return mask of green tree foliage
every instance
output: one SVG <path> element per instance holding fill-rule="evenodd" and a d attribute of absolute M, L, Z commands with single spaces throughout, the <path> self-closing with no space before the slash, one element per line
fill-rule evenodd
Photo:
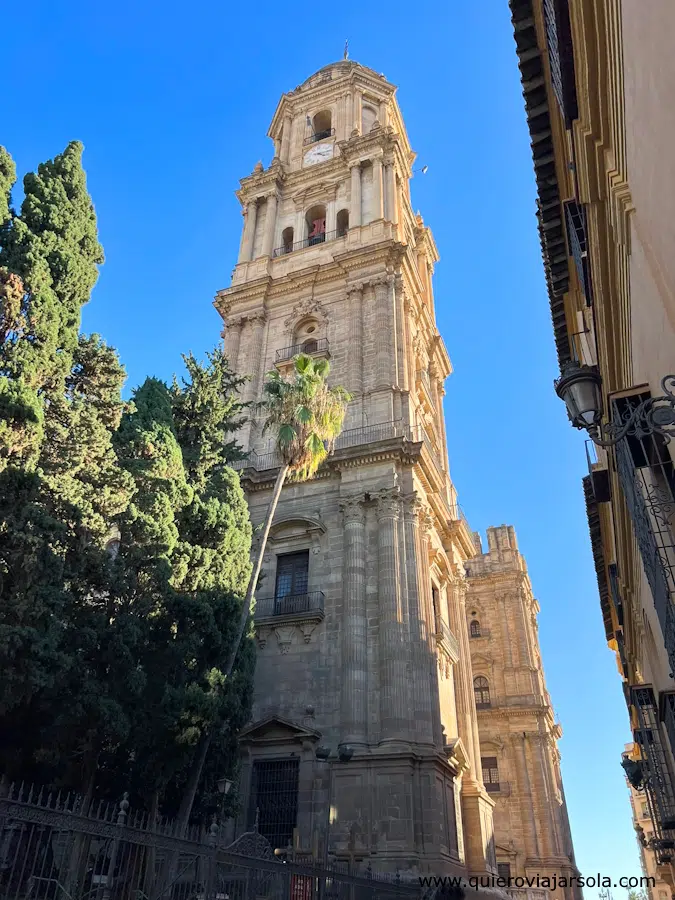
<path fill-rule="evenodd" d="M 155 793 L 163 798 L 163 812 L 175 813 L 186 772 L 202 733 L 215 728 L 223 738 L 212 751 L 208 772 L 215 778 L 232 773 L 237 763 L 233 739 L 250 714 L 254 656 L 250 639 L 242 644 L 236 669 L 226 678 L 224 667 L 237 633 L 237 624 L 250 571 L 251 530 L 246 502 L 238 477 L 227 465 L 229 438 L 240 406 L 235 400 L 235 388 L 242 382 L 230 373 L 221 351 L 215 352 L 204 366 L 190 356 L 185 359 L 189 378 L 168 388 L 154 379 L 147 380 L 134 396 L 134 411 L 126 415 L 117 436 L 120 459 L 136 481 L 136 494 L 120 524 L 123 539 L 118 560 L 125 566 L 128 595 L 143 606 L 149 630 L 141 664 L 148 680 L 139 699 L 132 732 L 121 754 L 134 754 L 137 788 L 151 804 Z M 215 794 L 213 782 L 200 793 L 207 799 Z"/>
<path fill-rule="evenodd" d="M 88 300 L 103 258 L 81 161 L 82 146 L 75 143 L 24 180 L 25 198 L 19 214 L 11 208 L 10 193 L 15 166 L 0 147 L 0 671 L 0 768 L 11 776 L 52 781 L 87 792 L 109 789 L 116 796 L 123 782 L 169 814 L 178 803 L 195 746 L 206 729 L 222 735 L 208 758 L 197 810 L 201 812 L 214 796 L 213 778 L 234 772 L 236 731 L 249 716 L 254 658 L 251 640 L 242 642 L 235 669 L 226 673 L 250 569 L 251 528 L 239 478 L 226 464 L 239 454 L 232 440 L 243 409 L 235 397 L 242 381 L 230 372 L 220 347 L 203 364 L 187 356 L 187 378 L 170 386 L 149 378 L 125 406 L 120 397 L 125 374 L 116 354 L 98 335 L 79 335 L 80 309 Z"/>

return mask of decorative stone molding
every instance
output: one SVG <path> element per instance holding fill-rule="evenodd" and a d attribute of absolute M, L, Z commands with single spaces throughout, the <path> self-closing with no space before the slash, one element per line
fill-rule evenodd
<path fill-rule="evenodd" d="M 272 630 L 271 628 L 262 626 L 256 627 L 256 637 L 258 644 L 259 649 L 262 650 L 264 649 L 266 645 Z"/>
<path fill-rule="evenodd" d="M 276 626 L 274 630 L 277 637 L 279 647 L 282 654 L 285 655 L 288 653 L 292 640 L 293 633 L 296 628 L 292 625 L 285 626 Z"/>
<path fill-rule="evenodd" d="M 400 488 L 391 488 L 389 489 L 384 489 L 378 492 L 376 500 L 377 506 L 377 514 L 378 520 L 383 518 L 392 517 L 398 517 L 400 510 Z"/>
<path fill-rule="evenodd" d="M 287 319 L 285 320 L 284 325 L 288 333 L 292 334 L 296 326 L 304 318 L 312 315 L 316 316 L 322 320 L 324 324 L 328 321 L 329 315 L 325 308 L 320 301 L 310 297 L 308 297 L 296 303 Z"/>
<path fill-rule="evenodd" d="M 341 498 L 339 501 L 339 507 L 343 515 L 345 523 L 353 522 L 357 522 L 361 524 L 365 523 L 365 517 L 364 498 L 362 494 L 356 496 Z"/>

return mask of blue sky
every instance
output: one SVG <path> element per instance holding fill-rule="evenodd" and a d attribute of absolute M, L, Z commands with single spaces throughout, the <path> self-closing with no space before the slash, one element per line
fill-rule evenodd
<path fill-rule="evenodd" d="M 581 486 L 585 468 L 583 438 L 571 428 L 552 388 L 556 361 L 535 220 L 535 186 L 507 0 L 367 4 L 193 1 L 185 5 L 166 0 L 34 2 L 4 8 L 4 59 L 5 85 L 0 136 L 23 174 L 76 138 L 85 144 L 84 160 L 107 260 L 84 319 L 84 329 L 99 332 L 119 350 L 133 387 L 149 373 L 166 379 L 181 368 L 181 352 L 201 354 L 217 342 L 221 325 L 211 303 L 215 291 L 228 285 L 238 247 L 242 220 L 234 190 L 259 159 L 269 165 L 273 149 L 265 134 L 280 95 L 341 55 L 348 37 L 351 57 L 385 74 L 395 84 L 411 142 L 428 174 L 413 180 L 413 204 L 433 230 L 441 257 L 435 276 L 437 319 L 456 371 L 447 383 L 445 406 L 452 472 L 464 508 L 474 528 L 513 523 L 541 606 L 540 635 L 549 688 L 563 727 L 563 771 L 579 868 L 583 874 L 638 875 L 637 851 L 619 759 L 630 732 L 614 658 L 605 645 Z"/>

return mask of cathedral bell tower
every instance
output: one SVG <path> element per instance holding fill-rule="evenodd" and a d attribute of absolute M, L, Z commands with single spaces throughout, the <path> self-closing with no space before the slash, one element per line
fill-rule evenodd
<path fill-rule="evenodd" d="M 253 721 L 241 736 L 242 761 L 240 833 L 255 822 L 275 847 L 294 846 L 352 860 L 377 870 L 463 874 L 496 871 L 491 798 L 483 786 L 465 603 L 464 561 L 477 553 L 472 534 L 461 513 L 449 473 L 442 400 L 451 365 L 435 321 L 431 274 L 438 257 L 432 234 L 411 208 L 409 186 L 413 158 L 393 86 L 380 74 L 348 60 L 325 67 L 281 99 L 269 130 L 275 158 L 243 179 L 237 195 L 244 209 L 243 235 L 231 286 L 218 293 L 215 303 L 224 321 L 225 352 L 234 370 L 251 376 L 243 399 L 258 400 L 267 370 L 287 371 L 299 351 L 331 359 L 331 380 L 353 394 L 344 430 L 329 461 L 312 481 L 285 485 L 271 531 L 254 613 L 258 652 Z M 254 525 L 263 520 L 279 462 L 260 421 L 253 419 L 238 436 L 249 452 L 240 467 Z"/>

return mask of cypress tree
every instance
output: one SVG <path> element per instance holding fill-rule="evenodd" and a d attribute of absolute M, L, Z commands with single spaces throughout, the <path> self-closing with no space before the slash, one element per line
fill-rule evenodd
<path fill-rule="evenodd" d="M 221 351 L 214 352 L 203 366 L 191 356 L 185 358 L 189 377 L 180 385 L 175 380 L 171 389 L 151 378 L 134 395 L 134 411 L 126 415 L 117 436 L 119 456 L 134 478 L 137 491 L 121 523 L 122 543 L 119 555 L 126 567 L 127 589 L 144 608 L 148 623 L 147 642 L 141 662 L 146 679 L 129 739 L 112 765 L 115 771 L 133 754 L 135 789 L 151 807 L 172 816 L 177 811 L 190 764 L 202 734 L 215 727 L 223 738 L 211 755 L 194 815 L 203 814 L 215 797 L 214 779 L 236 769 L 236 733 L 250 716 L 254 657 L 252 641 L 243 643 L 236 670 L 228 681 L 221 672 L 235 637 L 237 621 L 250 571 L 251 528 L 245 498 L 237 475 L 226 465 L 233 448 L 228 438 L 236 428 L 240 407 L 234 390 L 243 382 L 230 372 Z"/>

